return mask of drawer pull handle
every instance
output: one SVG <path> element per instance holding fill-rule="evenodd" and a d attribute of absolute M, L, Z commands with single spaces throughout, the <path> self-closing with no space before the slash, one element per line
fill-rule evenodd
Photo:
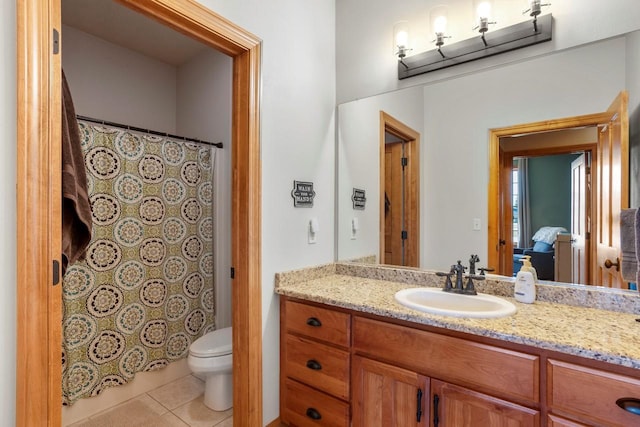
<path fill-rule="evenodd" d="M 636 415 L 640 415 L 640 399 L 632 398 L 621 398 L 616 401 L 616 403 L 619 407 L 627 411 Z"/>
<path fill-rule="evenodd" d="M 314 317 L 311 317 L 306 320 L 307 325 L 314 327 L 318 327 L 322 326 L 322 323 L 318 319 Z"/>
<path fill-rule="evenodd" d="M 308 408 L 306 411 L 306 416 L 314 420 L 320 420 L 322 417 L 320 413 L 314 408 Z"/>
<path fill-rule="evenodd" d="M 306 363 L 307 368 L 314 370 L 321 370 L 322 368 L 321 364 L 317 361 L 312 359 L 310 361 L 309 359 Z"/>

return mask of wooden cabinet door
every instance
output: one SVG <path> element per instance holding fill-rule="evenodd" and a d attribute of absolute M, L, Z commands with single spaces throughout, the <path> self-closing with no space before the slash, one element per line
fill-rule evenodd
<path fill-rule="evenodd" d="M 431 417 L 434 427 L 475 427 L 480 426 L 503 427 L 532 427 L 540 425 L 540 415 L 538 411 L 474 391 L 437 380 L 431 380 Z"/>
<path fill-rule="evenodd" d="M 428 419 L 429 415 L 428 401 L 429 379 L 414 372 L 375 361 L 354 355 L 352 363 L 352 427 L 425 427 L 429 425 Z"/>

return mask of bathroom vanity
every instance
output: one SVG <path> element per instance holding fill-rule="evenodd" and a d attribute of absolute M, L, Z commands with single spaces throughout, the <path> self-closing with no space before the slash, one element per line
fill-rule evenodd
<path fill-rule="evenodd" d="M 466 319 L 425 314 L 404 307 L 394 301 L 395 291 L 412 286 L 437 286 L 441 281 L 432 273 L 381 267 L 352 266 L 341 264 L 278 275 L 275 289 L 281 296 L 281 419 L 285 424 L 299 426 L 457 426 L 640 426 L 640 416 L 619 407 L 637 405 L 640 398 L 640 325 L 633 314 L 540 300 L 532 305 L 516 303 L 518 311 L 511 316 L 494 319 Z M 594 299 L 589 289 L 581 287 L 559 287 L 548 289 L 541 285 L 541 299 L 561 298 L 572 303 Z M 635 302 L 632 295 L 614 293 L 609 303 L 600 299 L 599 303 L 633 311 Z M 487 280 L 480 292 L 492 291 L 508 299 L 510 282 Z"/>

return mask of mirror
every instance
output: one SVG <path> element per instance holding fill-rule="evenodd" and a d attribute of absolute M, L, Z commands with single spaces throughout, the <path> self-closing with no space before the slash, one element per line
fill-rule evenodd
<path fill-rule="evenodd" d="M 380 261 L 380 111 L 389 114 L 420 133 L 420 253 L 419 268 L 445 270 L 457 260 L 467 260 L 471 254 L 479 254 L 479 266 L 487 266 L 488 229 L 489 131 L 493 129 L 605 111 L 613 98 L 636 77 L 627 73 L 632 62 L 634 67 L 640 67 L 640 58 L 627 56 L 625 52 L 639 49 L 638 37 L 623 36 L 523 61 L 348 102 L 338 106 L 338 191 L 337 260 L 351 260 L 374 256 Z M 365 210 L 353 210 L 351 198 L 354 188 L 365 189 L 367 200 Z M 357 218 L 359 226 L 354 239 L 352 231 L 353 218 Z M 638 193 L 637 183 L 630 182 L 631 194 Z M 638 105 L 630 105 L 629 110 L 634 111 Z"/>

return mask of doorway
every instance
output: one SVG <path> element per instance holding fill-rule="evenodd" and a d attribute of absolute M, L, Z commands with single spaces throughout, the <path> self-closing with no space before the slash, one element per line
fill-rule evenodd
<path fill-rule="evenodd" d="M 381 110 L 380 115 L 380 256 L 380 262 L 384 264 L 418 267 L 419 263 L 419 179 L 419 146 L 420 134 Z"/>
<path fill-rule="evenodd" d="M 522 256 L 527 255 L 535 268 L 539 279 L 584 284 L 590 283 L 589 276 L 590 234 L 592 214 L 590 210 L 593 197 L 590 179 L 594 147 L 597 139 L 597 129 L 589 128 L 556 131 L 552 133 L 540 133 L 517 138 L 510 138 L 503 145 L 506 149 L 523 144 L 520 138 L 535 139 L 540 147 L 525 153 L 521 151 L 510 152 L 505 155 L 512 159 L 512 166 L 509 193 L 512 232 L 509 241 L 512 245 L 513 263 L 505 267 L 512 267 L 512 271 L 507 270 L 504 275 L 515 275 L 521 266 Z M 550 153 L 542 146 L 549 142 L 557 142 L 565 144 L 562 149 L 556 146 L 557 152 Z M 509 218 L 504 218 L 503 223 L 508 224 Z M 577 141 L 584 142 L 579 145 L 574 145 Z"/>
<path fill-rule="evenodd" d="M 488 192 L 489 208 L 488 251 L 490 265 L 496 266 L 498 274 L 509 275 L 513 265 L 513 243 L 509 237 L 512 233 L 511 190 L 511 169 L 510 156 L 500 145 L 501 138 L 567 129 L 595 128 L 597 135 L 595 145 L 582 147 L 575 145 L 572 149 L 591 150 L 593 157 L 593 169 L 591 187 L 593 202 L 588 210 L 593 227 L 589 231 L 591 241 L 588 253 L 590 281 L 592 285 L 625 288 L 626 284 L 622 278 L 619 270 L 620 248 L 620 211 L 628 207 L 628 187 L 629 183 L 628 166 L 628 94 L 622 91 L 605 112 L 588 115 L 526 124 L 490 130 L 489 152 L 490 162 L 490 175 Z M 549 150 L 562 151 L 563 147 L 554 147 Z"/>
<path fill-rule="evenodd" d="M 18 106 L 17 211 L 17 297 L 17 354 L 16 422 L 18 426 L 46 425 L 59 426 L 61 422 L 61 289 L 58 265 L 61 249 L 60 168 L 51 166 L 60 164 L 60 103 L 61 83 L 60 44 L 61 0 L 25 0 L 17 3 L 18 72 L 17 77 Z M 235 272 L 232 294 L 233 313 L 234 425 L 260 425 L 262 421 L 262 359 L 260 197 L 261 180 L 259 146 L 259 95 L 261 44 L 259 39 L 199 4 L 184 0 L 119 0 L 123 5 L 197 40 L 233 58 L 232 147 L 232 217 L 232 262 Z"/>

